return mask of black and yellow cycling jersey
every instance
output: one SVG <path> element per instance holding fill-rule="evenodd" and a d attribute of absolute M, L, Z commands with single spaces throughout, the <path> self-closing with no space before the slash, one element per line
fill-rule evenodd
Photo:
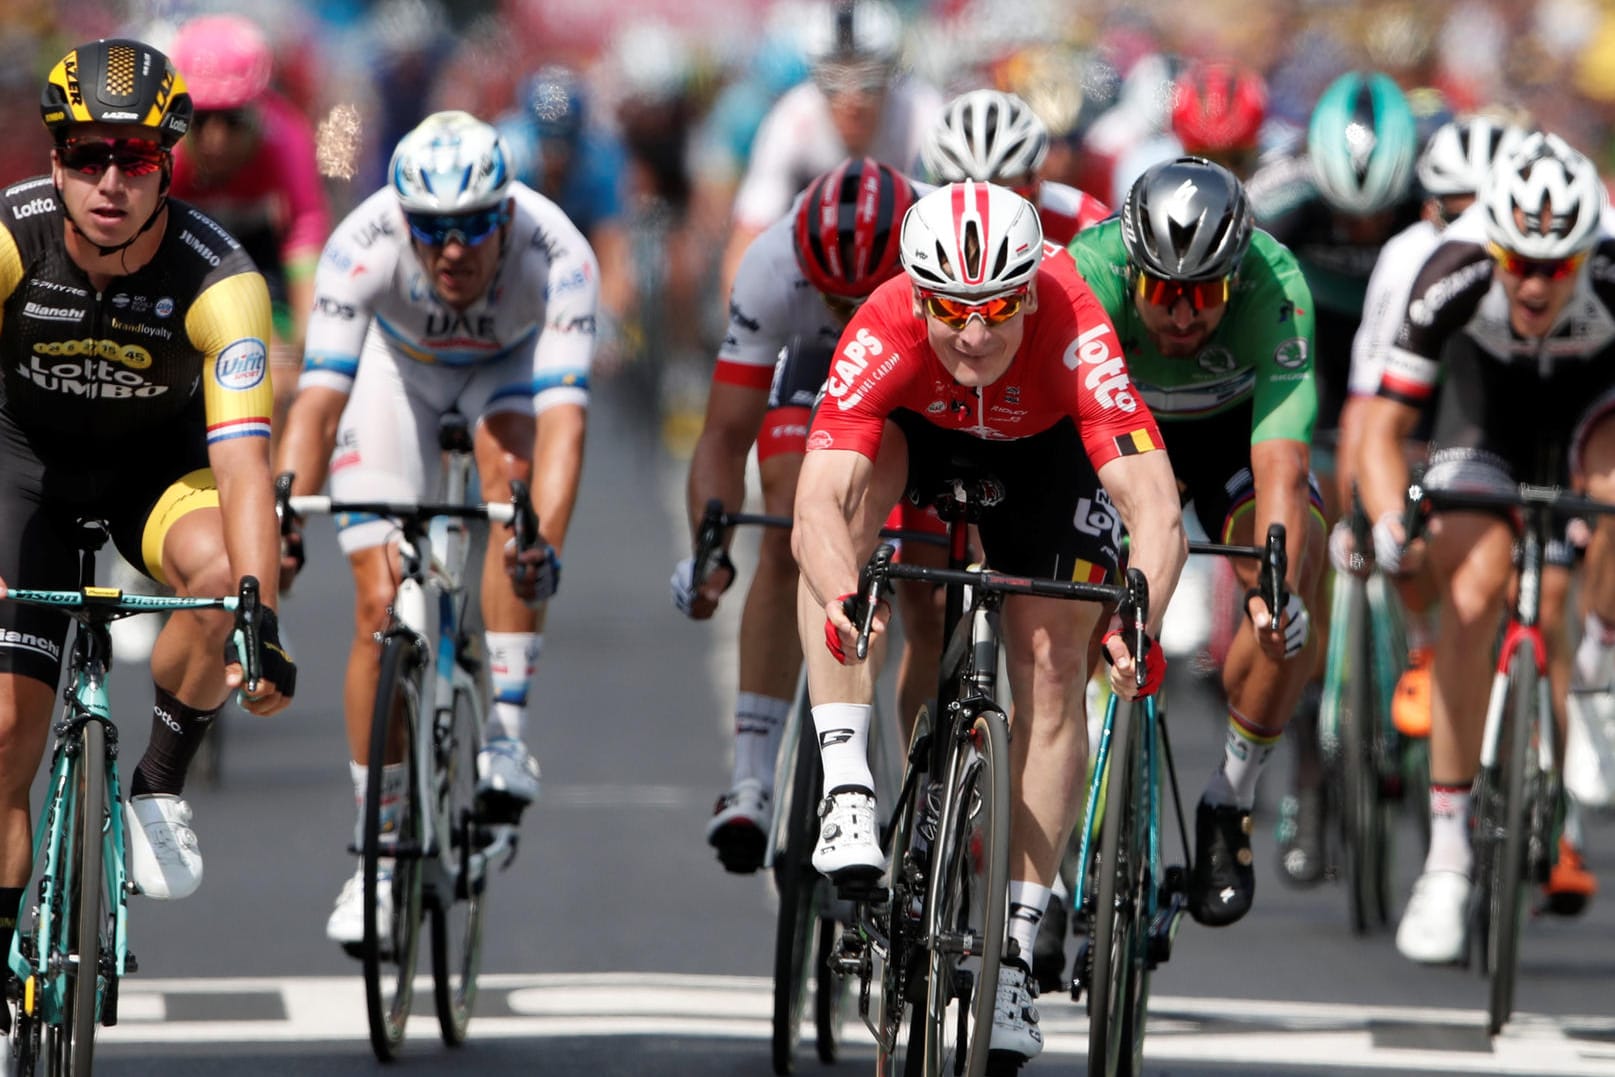
<path fill-rule="evenodd" d="M 182 420 L 200 394 L 208 444 L 236 437 L 268 437 L 273 401 L 265 344 L 270 339 L 270 309 L 265 282 L 239 244 L 212 220 L 184 203 L 171 200 L 162 242 L 148 263 L 98 292 L 65 249 L 65 221 L 50 177 L 39 177 L 0 191 L 0 407 L 22 428 L 63 443 L 139 446 L 129 438 Z"/>

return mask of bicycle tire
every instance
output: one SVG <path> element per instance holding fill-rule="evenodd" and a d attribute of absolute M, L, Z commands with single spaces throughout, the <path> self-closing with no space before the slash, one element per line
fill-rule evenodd
<path fill-rule="evenodd" d="M 1007 912 L 1009 816 L 1008 726 L 1001 712 L 993 710 L 977 715 L 966 733 L 949 748 L 948 798 L 943 812 L 939 854 L 928 887 L 926 906 L 926 969 L 923 1020 L 912 1022 L 909 1073 L 918 1077 L 981 1077 L 987 1068 Z M 979 954 L 957 955 L 956 940 L 968 936 L 979 946 Z M 968 1013 L 955 1008 L 968 986 Z M 965 967 L 970 959 L 977 959 L 975 968 Z"/>
<path fill-rule="evenodd" d="M 1365 580 L 1350 580 L 1346 629 L 1348 636 L 1346 701 L 1341 723 L 1343 821 L 1347 859 L 1350 924 L 1355 935 L 1363 936 L 1385 921 L 1387 910 L 1384 850 L 1386 831 L 1380 800 L 1380 779 L 1375 742 L 1380 728 L 1374 641 L 1371 634 L 1372 615 Z"/>
<path fill-rule="evenodd" d="M 818 943 L 814 964 L 814 1016 L 816 1052 L 821 1062 L 828 1065 L 838 1062 L 845 1026 L 853 1005 L 852 980 L 831 969 L 830 961 L 839 948 L 843 924 L 833 912 L 834 900 L 827 885 L 821 881 L 818 887 L 824 899 L 820 902 Z"/>
<path fill-rule="evenodd" d="M 890 829 L 888 853 L 890 886 L 885 925 L 888 944 L 886 956 L 880 967 L 880 996 L 878 1032 L 876 1039 L 876 1077 L 895 1077 L 908 1074 L 910 1054 L 904 1025 L 911 1023 L 909 987 L 915 956 L 915 937 L 919 932 L 919 921 L 914 911 L 922 904 L 930 851 L 916 846 L 916 806 L 918 799 L 927 795 L 928 775 L 925 771 L 918 772 L 911 796 L 896 803 Z M 906 757 L 909 766 L 921 766 L 930 753 L 918 751 L 920 743 L 932 733 L 931 710 L 924 705 L 918 711 L 910 736 Z"/>
<path fill-rule="evenodd" d="M 1147 943 L 1139 917 L 1146 901 L 1147 850 L 1141 849 L 1139 797 L 1147 794 L 1142 781 L 1143 753 L 1137 719 L 1141 703 L 1126 705 L 1118 701 L 1112 731 L 1098 863 L 1093 939 L 1090 951 L 1093 967 L 1089 982 L 1089 1031 L 1088 1074 L 1106 1077 L 1128 1077 L 1141 1056 L 1143 1013 L 1148 993 L 1142 956 Z"/>
<path fill-rule="evenodd" d="M 422 656 L 413 638 L 403 634 L 389 634 L 383 641 L 377 693 L 372 717 L 364 816 L 363 855 L 364 940 L 361 948 L 371 1046 L 379 1061 L 392 1061 L 401 1047 L 413 994 L 413 982 L 421 922 L 421 807 L 416 800 L 419 788 L 417 735 L 421 690 Z M 387 759 L 401 756 L 408 775 L 403 791 L 391 853 L 384 846 L 381 828 L 382 790 Z M 378 930 L 378 894 L 383 885 L 391 888 L 394 921 L 388 939 L 382 939 Z M 383 861 L 392 860 L 390 871 Z"/>
<path fill-rule="evenodd" d="M 817 804 L 823 783 L 817 749 L 802 742 L 812 728 L 810 716 L 796 740 L 787 747 L 789 766 L 781 769 L 791 777 L 789 789 L 776 790 L 776 801 L 785 811 L 783 838 L 776 853 L 774 873 L 779 902 L 774 946 L 771 1045 L 773 1073 L 786 1076 L 794 1071 L 814 958 L 818 955 L 820 876 L 810 863 L 817 836 Z"/>
<path fill-rule="evenodd" d="M 68 940 L 69 949 L 77 955 L 77 964 L 69 964 L 72 987 L 67 994 L 63 1025 L 71 1037 L 66 1043 L 66 1072 L 75 1077 L 91 1077 L 94 1054 L 94 1039 L 97 1022 L 103 919 L 102 915 L 104 852 L 102 832 L 106 814 L 105 730 L 98 721 L 90 720 L 82 724 L 77 778 L 78 792 L 73 824 L 74 876 L 69 890 L 74 902 L 71 920 L 73 934 Z"/>
<path fill-rule="evenodd" d="M 1504 712 L 1510 724 L 1504 733 L 1506 756 L 1501 765 L 1505 768 L 1501 857 L 1494 859 L 1488 906 L 1491 946 L 1488 1027 L 1491 1035 L 1497 1035 L 1512 1014 L 1520 935 L 1527 890 L 1526 870 L 1527 824 L 1530 814 L 1527 799 L 1528 770 L 1532 769 L 1531 736 L 1535 724 L 1538 674 L 1534 643 L 1528 638 L 1522 638 L 1510 659 L 1508 677 L 1509 698 Z"/>
<path fill-rule="evenodd" d="M 481 722 L 476 699 L 463 687 L 455 688 L 449 722 L 434 729 L 438 787 L 448 802 L 437 816 L 450 822 L 450 832 L 437 835 L 440 846 L 447 846 L 447 855 L 439 858 L 446 866 L 448 875 L 437 889 L 430 911 L 434 999 L 441 1037 L 449 1047 L 464 1044 L 475 1003 L 482 945 L 482 924 L 485 911 L 485 866 L 476 857 L 485 844 L 483 827 L 476 813 L 477 758 L 481 739 Z"/>

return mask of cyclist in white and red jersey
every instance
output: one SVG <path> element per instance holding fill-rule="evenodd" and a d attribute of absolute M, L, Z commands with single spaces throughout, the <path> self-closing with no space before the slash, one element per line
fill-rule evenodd
<path fill-rule="evenodd" d="M 293 495 L 318 492 L 329 468 L 333 498 L 411 501 L 432 497 L 440 470 L 439 427 L 442 416 L 456 410 L 470 422 L 483 501 L 509 500 L 511 479 L 529 479 L 543 542 L 517 565 L 504 528 L 490 527 L 480 583 L 487 667 L 494 699 L 478 759 L 478 796 L 486 808 L 515 817 L 539 792 L 539 769 L 524 743 L 528 688 L 542 644 L 544 604 L 554 593 L 580 473 L 595 327 L 598 267 L 586 240 L 553 202 L 513 180 L 509 151 L 491 125 L 453 110 L 429 116 L 399 143 L 388 169 L 389 185 L 360 204 L 335 230 L 320 261 L 304 371 L 278 457 L 278 472 L 294 472 Z M 339 520 L 339 540 L 354 573 L 356 612 L 343 698 L 356 799 L 361 807 L 368 779 L 365 758 L 379 663 L 378 635 L 396 591 L 393 521 L 350 515 Z M 363 886 L 357 874 L 345 886 L 326 928 L 329 938 L 350 945 L 363 937 Z M 385 768 L 382 826 L 399 805 L 388 793 L 409 780 L 403 763 Z M 391 923 L 391 888 L 382 891 L 382 919 Z"/>
<path fill-rule="evenodd" d="M 687 497 L 692 529 L 710 498 L 736 510 L 743 500 L 745 459 L 755 441 L 765 510 L 778 516 L 791 513 L 814 399 L 824 383 L 835 345 L 847 320 L 875 287 L 900 272 L 896 230 L 916 195 L 915 186 L 892 167 L 864 158 L 847 160 L 811 183 L 794 208 L 755 240 L 741 265 L 730 302 L 730 324 L 715 366 L 704 426 L 691 460 Z M 794 612 L 798 577 L 787 532 L 770 529 L 762 535 L 756 572 L 746 598 L 739 639 L 739 685 L 731 788 L 719 798 L 706 835 L 727 870 L 748 873 L 761 865 L 771 818 L 775 759 L 800 667 Z M 907 719 L 933 691 L 942 623 L 929 585 L 909 586 L 897 591 L 905 620 L 905 648 L 898 679 L 898 711 Z M 672 580 L 674 603 L 693 619 L 709 618 L 735 573 L 725 553 L 697 593 L 692 558 L 681 560 Z M 893 514 L 896 526 L 935 529 L 940 523 L 912 508 Z M 905 548 L 907 561 L 924 555 Z"/>
<path fill-rule="evenodd" d="M 925 195 L 904 217 L 900 253 L 908 276 L 881 285 L 843 331 L 831 376 L 811 429 L 797 494 L 793 545 L 801 570 L 799 618 L 827 790 L 814 866 L 837 881 L 877 878 L 884 870 L 867 750 L 872 678 L 869 666 L 853 658 L 856 630 L 846 607 L 887 510 L 906 492 L 922 501 L 936 496 L 955 459 L 990 473 L 1005 493 L 982 517 L 978 530 L 988 563 L 1008 573 L 1097 581 L 1115 569 L 1123 523 L 1131 535 L 1130 561 L 1150 580 L 1150 632 L 1156 632 L 1187 553 L 1175 481 L 1153 417 L 1129 379 L 1119 339 L 1108 317 L 1066 253 L 1044 246 L 1035 207 L 1006 188 L 966 182 Z M 1028 963 L 1062 850 L 1084 797 L 1086 649 L 1100 613 L 1098 605 L 1016 595 L 1005 601 L 1002 620 L 1012 698 L 1009 937 L 1017 945 L 1001 968 L 991 1045 L 992 1051 L 1032 1058 L 1042 1049 Z M 1114 632 L 1106 638 L 1116 692 L 1134 698 L 1133 662 Z M 1148 650 L 1146 693 L 1158 687 L 1166 665 L 1159 646 Z"/>
<path fill-rule="evenodd" d="M 970 180 L 1004 185 L 1036 205 L 1046 242 L 1063 247 L 1079 232 L 1111 215 L 1105 203 L 1074 187 L 1042 178 L 1041 171 L 1049 150 L 1048 128 L 1024 100 L 1014 94 L 991 89 L 979 89 L 957 96 L 946 104 L 940 118 L 928 131 L 922 147 L 923 164 L 931 179 L 942 184 Z"/>
<path fill-rule="evenodd" d="M 941 98 L 934 88 L 898 70 L 903 28 L 898 12 L 884 0 L 820 0 L 806 10 L 801 33 L 802 48 L 811 65 L 811 78 L 786 92 L 765 116 L 753 142 L 749 164 L 735 199 L 731 235 L 724 257 L 722 283 L 726 293 L 732 287 L 738 263 L 753 239 L 788 210 L 795 195 L 812 179 L 848 157 L 871 156 L 908 174 L 918 166 L 922 137 L 941 109 Z"/>
<path fill-rule="evenodd" d="M 182 26 L 174 44 L 174 60 L 191 87 L 195 115 L 189 134 L 174 150 L 174 194 L 206 211 L 237 238 L 267 280 L 273 305 L 275 337 L 270 354 L 276 404 L 277 430 L 295 392 L 310 311 L 314 303 L 314 268 L 332 224 L 316 163 L 313 126 L 293 104 L 269 88 L 273 56 L 266 37 L 252 21 L 241 15 L 223 14 L 197 17 Z"/>

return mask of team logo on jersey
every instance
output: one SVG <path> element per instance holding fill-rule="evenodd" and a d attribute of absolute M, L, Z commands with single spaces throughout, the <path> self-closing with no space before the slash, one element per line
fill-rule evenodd
<path fill-rule="evenodd" d="M 1274 350 L 1274 360 L 1279 366 L 1289 370 L 1295 370 L 1307 364 L 1309 355 L 1307 341 L 1303 338 L 1291 338 L 1282 342 Z"/>
<path fill-rule="evenodd" d="M 1236 365 L 1234 357 L 1228 348 L 1220 345 L 1203 349 L 1195 356 L 1196 364 L 1203 369 L 1214 374 L 1226 374 L 1234 370 Z"/>
<path fill-rule="evenodd" d="M 1082 365 L 1088 368 L 1083 378 L 1083 384 L 1105 410 L 1116 409 L 1129 413 L 1136 411 L 1137 404 L 1122 356 L 1112 351 L 1110 344 L 1111 328 L 1108 323 L 1102 322 L 1089 328 L 1069 344 L 1061 359 L 1068 369 L 1075 371 Z"/>
<path fill-rule="evenodd" d="M 255 388 L 263 381 L 267 371 L 267 352 L 264 342 L 256 338 L 244 338 L 229 345 L 219 353 L 215 367 L 215 377 L 218 384 L 223 388 L 235 391 L 245 391 Z"/>
<path fill-rule="evenodd" d="M 175 301 L 170 297 L 162 297 L 156 303 L 154 307 L 154 312 L 157 317 L 164 318 L 171 316 L 175 309 Z"/>

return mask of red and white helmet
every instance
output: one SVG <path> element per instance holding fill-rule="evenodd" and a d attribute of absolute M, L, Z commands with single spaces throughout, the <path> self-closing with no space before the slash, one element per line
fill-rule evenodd
<path fill-rule="evenodd" d="M 919 199 L 905 214 L 900 235 L 902 264 L 911 279 L 923 289 L 957 297 L 992 296 L 1024 286 L 1035 276 L 1043 255 L 1042 229 L 1036 207 L 1013 191 L 992 184 L 968 181 L 949 184 Z"/>
<path fill-rule="evenodd" d="M 180 29 L 171 53 L 173 61 L 190 86 L 193 105 L 199 111 L 236 109 L 255 101 L 268 87 L 272 69 L 272 53 L 270 44 L 258 26 L 247 17 L 231 14 L 201 16 L 189 21 Z"/>

